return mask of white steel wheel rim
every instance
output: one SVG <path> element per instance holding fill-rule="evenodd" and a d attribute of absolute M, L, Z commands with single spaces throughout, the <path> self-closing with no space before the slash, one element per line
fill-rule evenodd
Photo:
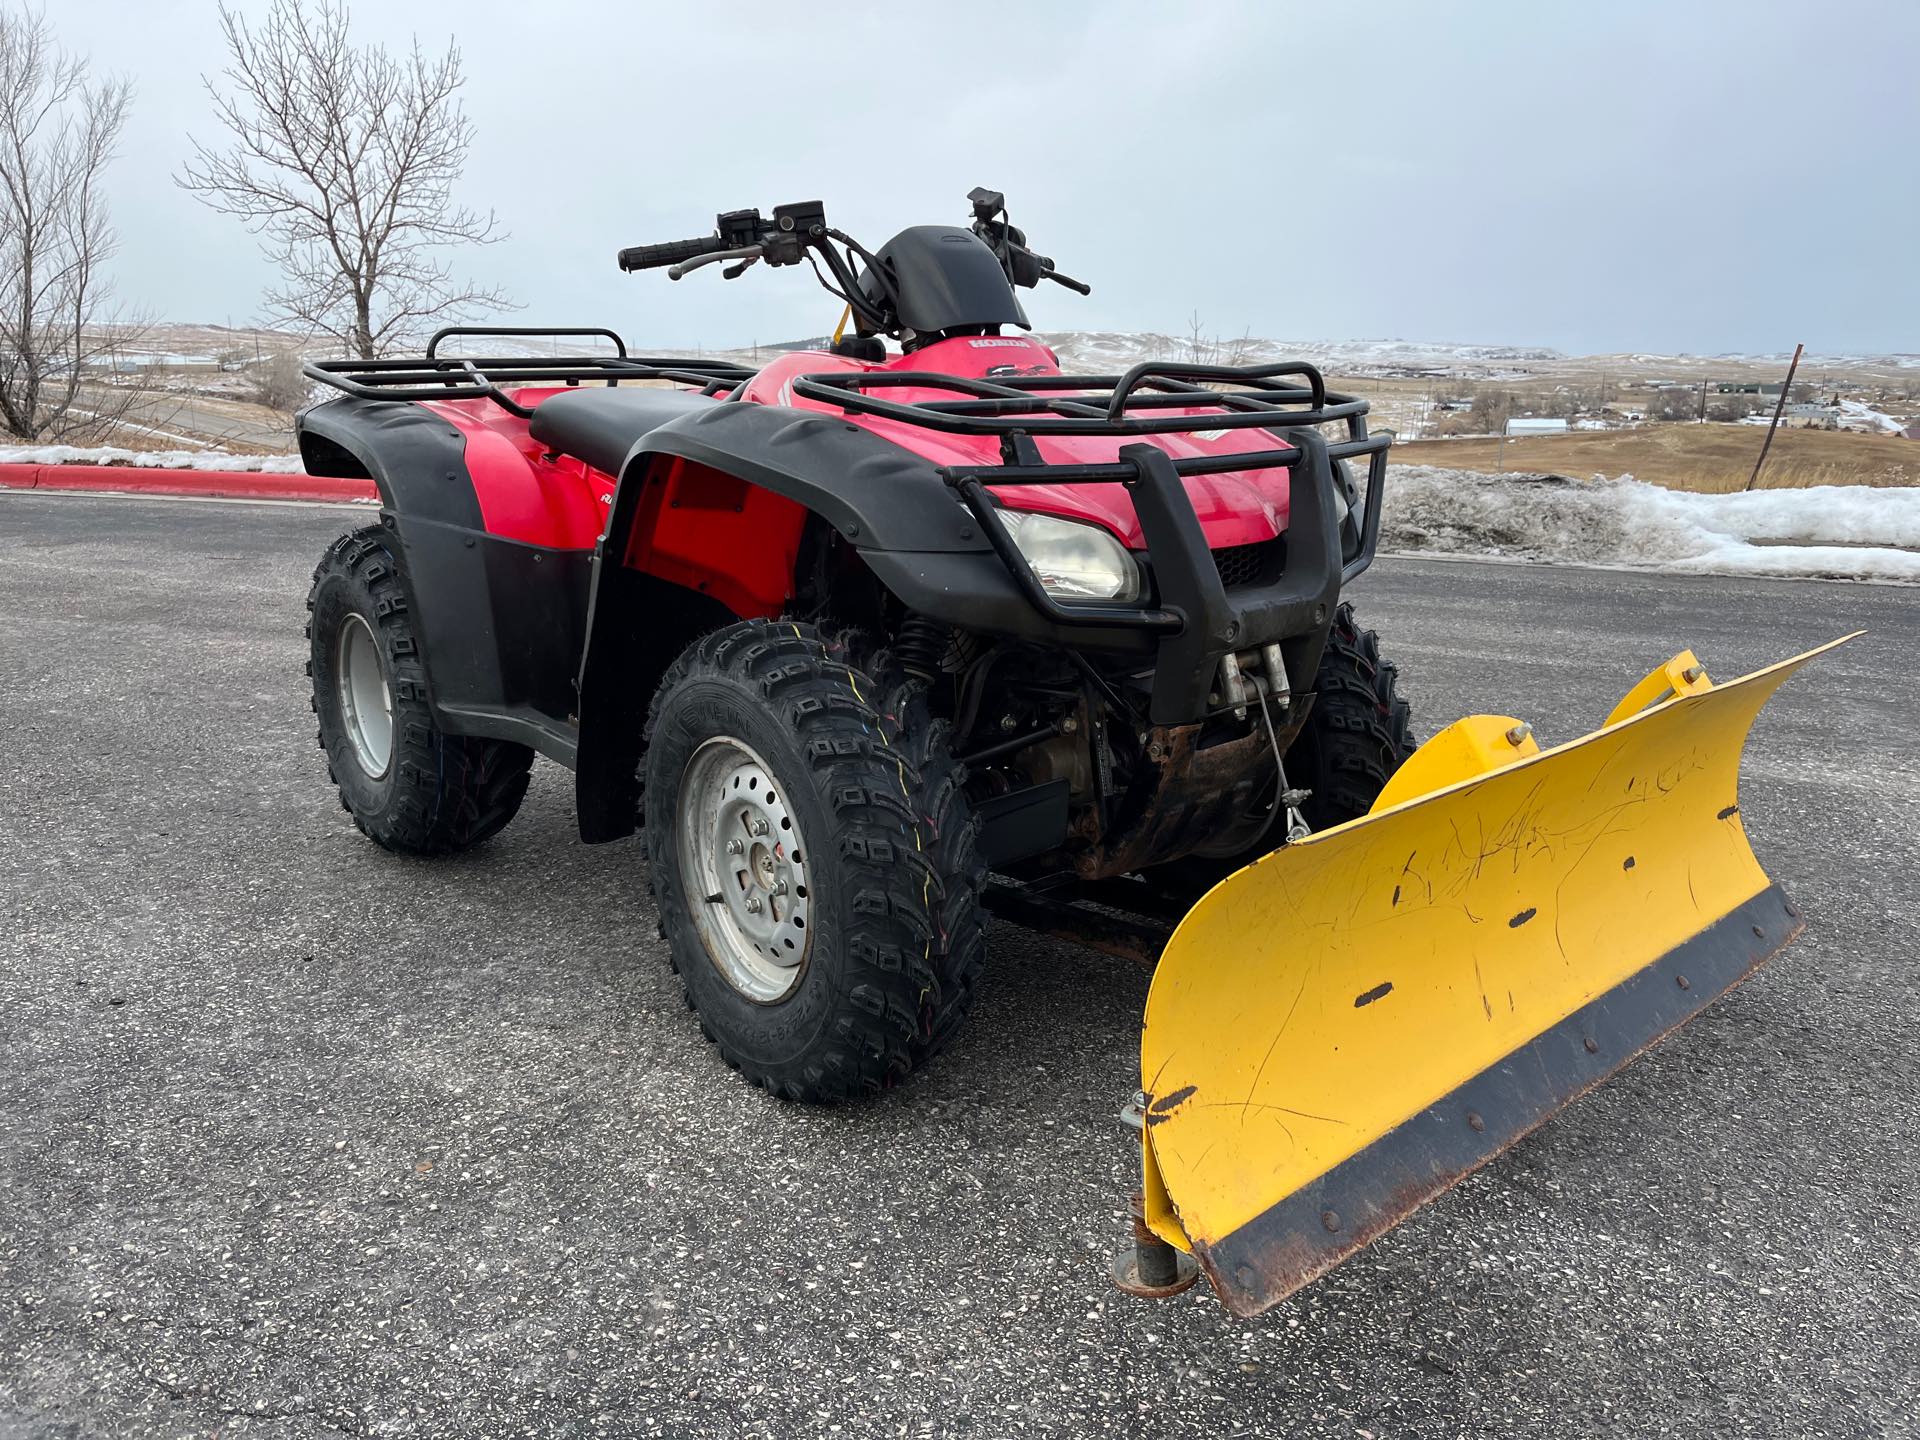
<path fill-rule="evenodd" d="M 704 741 L 689 759 L 680 788 L 678 839 L 680 868 L 687 887 L 686 900 L 707 955 L 729 985 L 752 1002 L 766 1004 L 782 1000 L 798 986 L 810 949 L 810 907 L 805 845 L 797 821 L 766 763 L 753 749 L 734 737 L 722 736 Z"/>
<path fill-rule="evenodd" d="M 349 611 L 339 630 L 336 642 L 336 677 L 343 726 L 358 766 L 375 780 L 385 775 L 391 763 L 393 748 L 392 698 L 378 641 L 364 617 Z"/>

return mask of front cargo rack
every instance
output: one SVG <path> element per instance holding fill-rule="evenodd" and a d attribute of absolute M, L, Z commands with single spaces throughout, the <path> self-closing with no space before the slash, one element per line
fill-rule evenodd
<path fill-rule="evenodd" d="M 534 413 L 499 388 L 507 384 L 563 384 L 570 387 L 597 381 L 611 387 L 625 381 L 668 381 L 710 395 L 725 395 L 752 377 L 754 369 L 725 361 L 629 356 L 624 340 L 613 330 L 595 327 L 446 327 L 433 334 L 423 355 L 369 360 L 356 359 L 311 361 L 302 368 L 308 377 L 362 400 L 406 402 L 488 399 L 524 419 Z M 561 356 L 476 356 L 441 354 L 443 340 L 475 337 L 599 338 L 612 342 L 613 354 Z"/>
<path fill-rule="evenodd" d="M 1340 557 L 1343 584 L 1367 569 L 1376 548 L 1391 432 L 1368 433 L 1366 399 L 1328 390 L 1319 369 L 1302 361 L 1243 367 L 1173 362 L 1144 362 L 1117 376 L 1013 375 L 979 379 L 927 372 L 855 371 L 804 375 L 793 380 L 793 395 L 843 410 L 949 434 L 994 437 L 1000 441 L 1001 464 L 944 467 L 943 476 L 968 507 L 1031 601 L 1058 624 L 1093 626 L 1119 622 L 1177 629 L 1183 618 L 1134 606 L 1056 601 L 1046 593 L 1003 525 L 987 486 L 1119 482 L 1134 490 L 1136 509 L 1175 511 L 1155 524 L 1141 511 L 1151 550 L 1164 550 L 1151 533 L 1200 528 L 1183 493 L 1150 500 L 1148 469 L 1175 478 L 1289 467 L 1297 500 L 1301 487 L 1323 488 L 1314 472 L 1325 468 L 1329 490 L 1337 462 L 1366 458 L 1365 492 L 1339 498 L 1359 507 L 1356 545 Z M 1110 463 L 1049 462 L 1035 442 L 1054 437 L 1101 436 L 1144 441 L 1155 435 L 1186 434 L 1212 439 L 1237 428 L 1279 433 L 1282 446 L 1188 456 L 1133 453 Z M 899 401 L 874 392 L 894 388 L 949 391 L 955 399 Z M 1344 428 L 1343 438 L 1327 439 L 1317 428 L 1334 423 Z"/>

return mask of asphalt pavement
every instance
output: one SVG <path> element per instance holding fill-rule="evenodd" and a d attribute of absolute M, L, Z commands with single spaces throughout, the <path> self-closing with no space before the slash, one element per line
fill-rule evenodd
<path fill-rule="evenodd" d="M 1698 1021 L 1369 1250 L 1258 1321 L 1232 1321 L 1204 1286 L 1166 1303 L 1121 1298 L 1106 1278 L 1138 1154 L 1114 1114 L 1133 1087 L 1146 975 L 1130 964 L 1000 927 L 979 1006 L 954 1050 L 900 1092 L 834 1111 L 787 1107 L 743 1086 L 703 1043 L 656 937 L 636 843 L 579 844 L 567 774 L 541 761 L 519 819 L 478 852 L 434 863 L 390 857 L 357 835 L 328 786 L 305 695 L 302 597 L 319 551 L 367 512 L 318 507 L 0 494 L 0 1437 L 974 1436 L 1880 1435 L 1912 1433 L 1920 1380 L 1920 917 L 1920 755 L 1914 744 L 1920 593 L 1906 589 L 1384 559 L 1355 588 L 1428 728 L 1476 708 L 1521 713 L 1547 741 L 1590 729 L 1637 676 L 1684 644 L 1728 676 L 1860 627 L 1872 632 L 1793 681 L 1761 717 L 1747 756 L 1741 810 L 1764 863 L 1808 914 L 1808 935 Z"/>

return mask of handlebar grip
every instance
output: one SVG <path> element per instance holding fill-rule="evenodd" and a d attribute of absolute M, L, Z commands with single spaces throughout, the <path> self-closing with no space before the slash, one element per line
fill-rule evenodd
<path fill-rule="evenodd" d="M 1050 269 L 1045 272 L 1047 278 L 1085 296 L 1091 296 L 1091 286 L 1055 270 Z"/>
<path fill-rule="evenodd" d="M 619 267 L 623 272 L 674 265 L 725 248 L 725 243 L 715 234 L 694 239 L 624 248 L 619 251 L 617 258 Z"/>

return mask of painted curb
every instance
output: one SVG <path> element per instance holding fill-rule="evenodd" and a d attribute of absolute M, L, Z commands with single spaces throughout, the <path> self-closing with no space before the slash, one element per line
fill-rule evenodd
<path fill-rule="evenodd" d="M 377 492 L 371 480 L 269 472 L 172 469 L 127 466 L 0 464 L 0 488 L 79 492 L 143 494 L 213 498 L 270 499 L 331 503 L 377 500 Z"/>

